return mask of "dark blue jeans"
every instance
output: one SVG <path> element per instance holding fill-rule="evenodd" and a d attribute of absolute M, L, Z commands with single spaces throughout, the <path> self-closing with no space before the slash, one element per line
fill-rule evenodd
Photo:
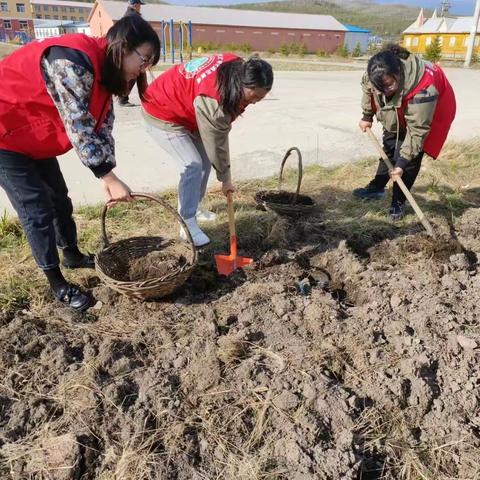
<path fill-rule="evenodd" d="M 77 239 L 76 226 L 72 216 L 73 208 L 63 176 L 56 158 L 41 160 L 34 160 L 21 154 L 0 149 L 0 185 L 5 191 L 22 224 L 34 257 L 39 267 L 44 270 L 50 269 L 59 266 L 59 257 L 57 248 L 73 247 L 77 245 Z"/>
<path fill-rule="evenodd" d="M 420 152 L 418 156 L 409 161 L 404 169 L 402 179 L 408 190 L 411 190 L 420 170 L 424 153 Z M 395 164 L 395 158 L 399 153 L 401 147 L 405 136 L 404 134 L 400 136 L 399 141 L 397 146 L 395 133 L 383 131 L 383 149 L 394 166 Z M 384 189 L 390 179 L 388 167 L 382 159 L 379 159 L 376 175 L 370 184 L 380 189 Z M 393 183 L 392 203 L 405 203 L 406 197 L 396 182 Z"/>

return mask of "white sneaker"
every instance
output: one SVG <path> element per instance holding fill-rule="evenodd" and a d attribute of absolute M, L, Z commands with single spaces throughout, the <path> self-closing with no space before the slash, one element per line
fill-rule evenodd
<path fill-rule="evenodd" d="M 199 207 L 196 213 L 196 217 L 197 221 L 202 222 L 208 222 L 215 221 L 217 217 L 217 215 L 213 212 L 201 207 Z"/>
<path fill-rule="evenodd" d="M 189 219 L 183 219 L 188 228 L 192 237 L 195 247 L 202 247 L 210 243 L 210 239 L 200 228 L 197 223 L 196 217 Z M 180 227 L 180 238 L 183 240 L 187 240 L 187 235 L 183 227 Z"/>

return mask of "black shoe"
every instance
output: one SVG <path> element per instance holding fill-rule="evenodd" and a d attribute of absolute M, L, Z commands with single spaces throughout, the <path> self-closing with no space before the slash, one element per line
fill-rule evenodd
<path fill-rule="evenodd" d="M 94 255 L 90 254 L 86 255 L 84 253 L 79 260 L 75 260 L 64 257 L 63 262 L 63 266 L 68 269 L 88 268 L 95 269 L 95 262 Z"/>
<path fill-rule="evenodd" d="M 358 188 L 353 190 L 353 195 L 359 199 L 368 200 L 378 200 L 384 198 L 386 193 L 384 188 L 380 189 L 370 184 L 365 187 Z"/>
<path fill-rule="evenodd" d="M 393 202 L 389 210 L 389 217 L 392 221 L 396 221 L 400 220 L 405 216 L 406 212 L 405 209 L 406 211 L 405 203 L 399 202 Z"/>
<path fill-rule="evenodd" d="M 76 286 L 72 284 L 66 284 L 66 285 L 53 292 L 55 296 L 61 303 L 75 310 L 83 312 L 90 307 L 93 303 L 92 297 L 87 294 L 83 292 Z"/>

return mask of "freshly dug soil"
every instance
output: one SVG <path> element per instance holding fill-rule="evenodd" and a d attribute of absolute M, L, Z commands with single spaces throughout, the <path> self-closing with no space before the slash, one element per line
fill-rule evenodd
<path fill-rule="evenodd" d="M 381 480 L 472 480 L 480 478 L 480 302 L 480 237 L 480 210 L 471 208 L 453 225 L 458 242 L 442 246 L 422 233 L 398 231 L 397 237 L 371 244 L 367 251 L 324 230 L 302 228 L 305 239 L 285 249 L 271 248 L 252 267 L 225 279 L 217 276 L 213 262 L 203 264 L 180 291 L 166 302 L 138 303 L 98 286 L 93 293 L 102 305 L 80 321 L 52 302 L 39 311 L 22 311 L 0 330 L 0 478 L 28 478 L 121 480 L 144 479 L 191 480 Z"/>
<path fill-rule="evenodd" d="M 262 201 L 279 204 L 286 205 L 291 205 L 293 202 L 295 194 L 291 192 L 283 191 L 262 191 L 257 193 L 257 198 Z M 310 197 L 305 195 L 299 194 L 294 204 L 305 205 L 314 205 L 314 200 Z"/>
<path fill-rule="evenodd" d="M 153 251 L 142 257 L 132 260 L 129 265 L 129 281 L 139 281 L 163 277 L 175 271 L 184 266 L 186 262 L 186 258 L 183 256 L 178 257 L 172 251 Z"/>

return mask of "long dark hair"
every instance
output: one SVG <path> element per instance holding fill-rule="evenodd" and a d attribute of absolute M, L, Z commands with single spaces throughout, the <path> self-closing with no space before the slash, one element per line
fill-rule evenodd
<path fill-rule="evenodd" d="M 403 83 L 404 72 L 401 60 L 407 59 L 410 55 L 409 51 L 397 44 L 392 43 L 386 45 L 382 50 L 369 59 L 367 67 L 367 73 L 370 81 L 375 88 L 380 91 L 383 91 L 383 75 L 399 78 L 399 83 Z"/>
<path fill-rule="evenodd" d="M 108 43 L 105 60 L 102 69 L 102 85 L 111 93 L 117 95 L 122 95 L 126 93 L 130 90 L 131 86 L 127 84 L 123 77 L 122 68 L 122 64 L 124 56 L 132 52 L 136 48 L 145 43 L 151 44 L 153 49 L 152 65 L 156 64 L 160 57 L 160 41 L 157 34 L 148 22 L 143 19 L 140 15 L 134 15 L 121 18 L 108 31 L 106 36 Z M 146 73 L 142 73 L 137 79 L 137 87 L 141 99 L 143 99 L 145 91 L 148 85 L 146 75 Z"/>
<path fill-rule="evenodd" d="M 217 80 L 217 86 L 220 97 L 220 104 L 224 112 L 235 118 L 241 113 L 241 103 L 244 93 L 242 88 L 260 88 L 270 92 L 273 84 L 273 73 L 271 65 L 257 56 L 253 56 L 246 61 L 242 59 L 235 60 L 221 64 L 218 69 Z"/>

